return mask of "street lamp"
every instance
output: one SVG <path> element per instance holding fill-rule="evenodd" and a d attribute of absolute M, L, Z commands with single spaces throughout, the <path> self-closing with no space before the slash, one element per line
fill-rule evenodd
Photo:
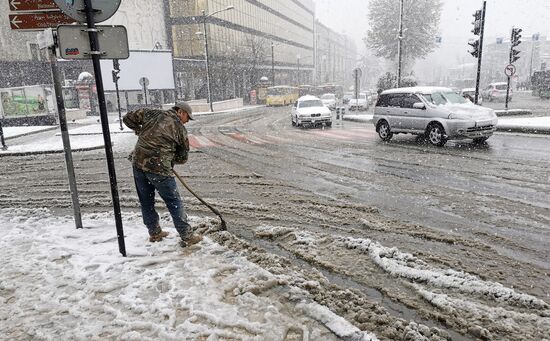
<path fill-rule="evenodd" d="M 211 78 L 209 64 L 208 40 L 207 34 L 206 23 L 207 19 L 212 16 L 221 12 L 229 10 L 234 9 L 234 6 L 229 6 L 225 8 L 220 10 L 219 10 L 207 15 L 205 11 L 206 10 L 202 10 L 203 22 L 202 21 L 203 27 L 205 54 L 205 58 L 207 77 L 207 82 L 208 100 L 210 107 L 210 111 L 213 112 L 213 105 L 211 89 L 210 78 Z M 196 33 L 200 35 L 200 32 Z"/>

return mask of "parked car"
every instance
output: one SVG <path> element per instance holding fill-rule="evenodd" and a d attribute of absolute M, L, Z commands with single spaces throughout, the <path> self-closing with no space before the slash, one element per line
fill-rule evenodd
<path fill-rule="evenodd" d="M 291 121 L 293 126 L 306 126 L 324 125 L 330 127 L 332 126 L 332 113 L 322 102 L 318 97 L 312 96 L 304 96 L 299 98 L 295 105 L 293 106 L 291 114 Z"/>
<path fill-rule="evenodd" d="M 487 86 L 482 93 L 483 93 L 484 98 L 485 98 L 491 102 L 493 101 L 500 100 L 505 100 L 507 91 L 507 83 L 505 82 L 499 82 L 495 83 L 492 83 Z M 510 87 L 509 97 L 509 101 L 511 101 L 513 96 L 513 92 L 511 88 Z"/>
<path fill-rule="evenodd" d="M 366 93 L 360 93 L 358 98 L 355 98 L 355 95 L 350 99 L 349 104 L 349 109 L 350 111 L 357 110 L 367 110 L 369 106 L 368 102 L 368 98 Z"/>
<path fill-rule="evenodd" d="M 348 92 L 344 93 L 342 101 L 343 101 L 343 104 L 349 104 L 351 98 L 355 97 L 354 96 L 353 92 Z"/>
<path fill-rule="evenodd" d="M 337 100 L 336 95 L 331 93 L 326 93 L 328 94 L 323 94 L 320 99 L 321 99 L 322 103 L 331 110 L 334 110 L 336 107 Z"/>
<path fill-rule="evenodd" d="M 407 133 L 425 136 L 432 145 L 443 146 L 448 140 L 470 138 L 476 143 L 485 142 L 496 130 L 498 120 L 494 110 L 473 104 L 448 88 L 432 87 L 412 87 L 410 88 L 401 88 L 384 91 L 379 97 L 374 110 L 373 122 L 381 139 L 386 141 L 391 139 L 394 134 Z"/>
<path fill-rule="evenodd" d="M 460 91 L 460 95 L 465 98 L 470 100 L 473 104 L 474 103 L 475 97 L 475 88 L 465 88 Z M 483 97 L 480 90 L 480 92 L 478 96 L 478 104 L 481 105 L 483 101 Z"/>

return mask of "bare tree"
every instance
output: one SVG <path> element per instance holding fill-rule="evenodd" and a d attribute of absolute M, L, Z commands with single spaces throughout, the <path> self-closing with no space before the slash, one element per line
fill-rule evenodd
<path fill-rule="evenodd" d="M 436 46 L 436 38 L 439 28 L 442 6 L 441 0 L 404 0 L 403 27 L 404 27 L 403 42 L 403 57 L 404 65 L 411 67 L 415 60 L 424 57 L 434 50 Z M 396 59 L 398 51 L 398 44 L 400 0 L 370 0 L 369 5 L 369 17 L 370 29 L 367 33 L 367 37 L 364 40 L 367 46 L 373 49 L 376 56 L 392 60 Z"/>

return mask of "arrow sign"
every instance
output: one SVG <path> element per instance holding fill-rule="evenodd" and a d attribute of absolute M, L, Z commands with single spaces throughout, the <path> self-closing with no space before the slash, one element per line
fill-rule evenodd
<path fill-rule="evenodd" d="M 10 11 L 40 11 L 55 10 L 59 11 L 59 8 L 53 0 L 8 0 Z"/>
<path fill-rule="evenodd" d="M 47 12 L 45 13 L 29 13 L 21 14 L 9 15 L 9 20 L 11 28 L 15 30 L 41 30 L 47 28 L 54 28 L 62 24 L 71 24 L 75 22 L 72 18 L 60 12 Z"/>

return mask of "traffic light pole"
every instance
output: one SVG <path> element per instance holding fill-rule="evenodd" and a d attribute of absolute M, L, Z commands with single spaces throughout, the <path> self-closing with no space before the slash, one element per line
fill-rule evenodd
<path fill-rule="evenodd" d="M 511 76 L 507 74 L 507 88 L 505 104 L 505 110 L 508 110 L 509 106 L 509 99 L 511 80 Z M 509 58 L 509 63 L 512 64 L 513 60 L 513 52 L 514 46 L 513 41 L 514 43 L 515 32 L 513 27 L 511 37 L 511 44 Z"/>
<path fill-rule="evenodd" d="M 117 59 L 113 59 L 113 80 L 115 84 L 116 95 L 117 99 L 117 105 L 119 117 L 120 131 L 124 130 L 123 124 L 122 123 L 121 110 L 120 97 L 118 81 L 120 77 L 118 75 L 120 71 L 120 67 L 119 62 Z"/>
<path fill-rule="evenodd" d="M 479 43 L 478 48 L 479 46 L 478 53 L 478 63 L 477 70 L 476 85 L 474 103 L 478 105 L 479 99 L 480 79 L 481 75 L 482 55 L 483 48 L 484 30 L 485 23 L 486 5 L 486 1 L 484 1 L 483 4 L 480 35 Z"/>

